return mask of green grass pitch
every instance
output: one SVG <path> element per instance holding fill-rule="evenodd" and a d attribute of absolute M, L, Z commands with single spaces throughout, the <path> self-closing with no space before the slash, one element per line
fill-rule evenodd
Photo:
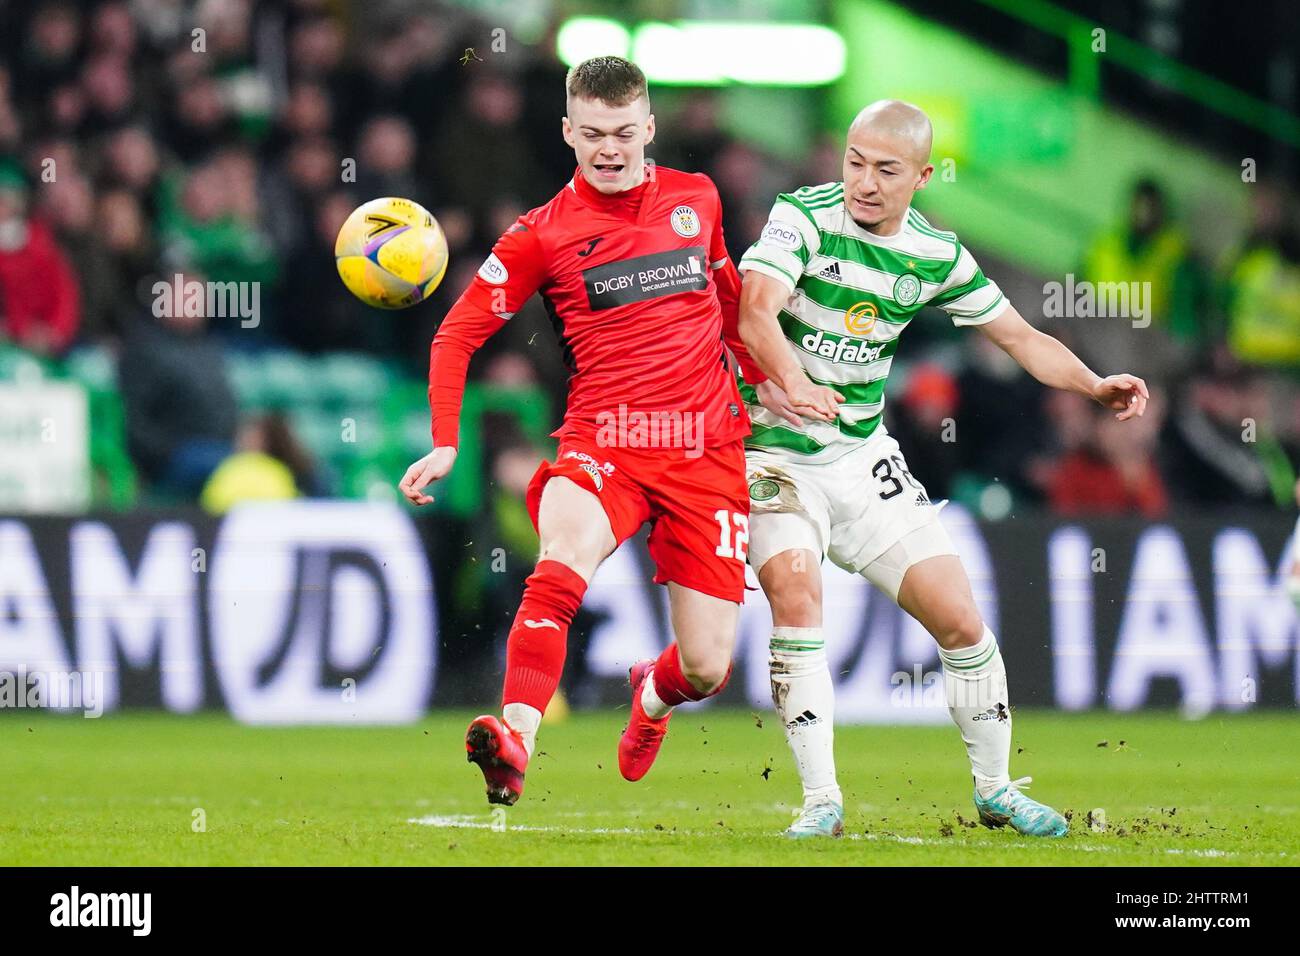
<path fill-rule="evenodd" d="M 221 716 L 180 717 L 149 713 L 118 714 L 96 719 L 14 711 L 0 716 L 0 746 L 6 770 L 0 793 L 0 865 L 1084 865 L 1295 865 L 1300 858 L 1300 716 L 1286 713 L 1221 716 L 1186 722 L 1171 714 L 1016 712 L 1014 774 L 1036 777 L 1029 794 L 1072 814 L 1071 833 L 1060 841 L 1033 840 L 975 825 L 964 751 L 953 727 L 840 727 L 835 740 L 847 810 L 846 840 L 793 842 L 779 836 L 800 796 L 781 728 L 772 714 L 705 710 L 677 715 L 659 761 L 646 780 L 630 785 L 617 775 L 616 744 L 623 717 L 617 712 L 579 714 L 543 731 L 522 802 L 493 823 L 478 770 L 465 762 L 462 741 L 468 713 L 440 713 L 416 725 L 398 728 L 250 728 Z M 1097 807 L 1105 812 L 1106 832 L 1094 832 L 1085 819 Z"/>

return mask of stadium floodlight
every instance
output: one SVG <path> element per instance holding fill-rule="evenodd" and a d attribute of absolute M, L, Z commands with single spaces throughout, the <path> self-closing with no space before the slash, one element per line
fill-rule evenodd
<path fill-rule="evenodd" d="M 576 18 L 563 24 L 557 37 L 557 52 L 566 64 L 573 65 L 590 56 L 609 54 L 628 56 L 642 68 L 651 84 L 712 86 L 739 83 L 773 86 L 814 86 L 832 83 L 844 74 L 847 57 L 844 39 L 831 28 L 809 23 L 746 23 L 711 21 L 644 22 L 630 33 L 618 22 L 601 18 Z"/>
<path fill-rule="evenodd" d="M 632 57 L 652 81 L 665 84 L 718 85 L 730 82 L 777 86 L 812 86 L 833 82 L 843 74 L 847 55 L 843 39 L 833 29 L 813 24 L 783 23 L 684 22 L 672 23 L 645 23 L 634 32 Z"/>
<path fill-rule="evenodd" d="M 609 55 L 627 57 L 631 46 L 631 38 L 628 30 L 615 20 L 597 17 L 578 17 L 565 21 L 557 32 L 556 41 L 557 53 L 566 65 L 572 66 L 594 56 Z"/>

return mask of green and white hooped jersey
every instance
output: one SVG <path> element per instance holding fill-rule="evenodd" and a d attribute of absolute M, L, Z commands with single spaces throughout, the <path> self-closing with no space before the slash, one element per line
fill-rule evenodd
<path fill-rule="evenodd" d="M 778 316 L 780 325 L 807 374 L 816 383 L 833 387 L 846 398 L 836 422 L 806 422 L 797 427 L 763 409 L 752 386 L 740 383 L 753 428 L 745 447 L 798 456 L 804 461 L 829 461 L 866 441 L 879 426 L 884 405 L 884 389 L 901 332 L 923 306 L 943 308 L 958 326 L 982 324 L 998 317 L 1007 302 L 953 233 L 936 229 L 910 207 L 898 234 L 885 237 L 871 234 L 852 220 L 845 205 L 843 183 L 829 183 L 779 195 L 760 237 L 743 256 L 738 270 L 759 272 L 785 284 L 792 294 Z"/>

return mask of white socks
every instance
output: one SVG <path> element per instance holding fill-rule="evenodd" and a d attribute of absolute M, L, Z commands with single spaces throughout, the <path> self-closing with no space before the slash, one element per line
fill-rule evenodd
<path fill-rule="evenodd" d="M 1008 771 L 1012 728 L 1005 669 L 995 636 L 985 625 L 983 636 L 977 645 L 953 650 L 939 650 L 945 677 L 945 687 L 950 714 L 965 743 L 977 789 L 981 797 L 987 797 L 1010 780 Z"/>
<path fill-rule="evenodd" d="M 503 721 L 512 729 L 519 733 L 530 758 L 534 752 L 536 736 L 542 717 L 542 713 L 530 705 L 519 703 L 513 703 L 503 706 Z"/>
<path fill-rule="evenodd" d="M 783 723 L 803 786 L 805 806 L 830 799 L 842 806 L 842 796 L 836 782 L 833 752 L 833 685 L 825 654 L 821 628 L 775 627 L 771 638 L 769 665 L 774 706 Z"/>
<path fill-rule="evenodd" d="M 646 714 L 650 719 L 655 720 L 664 718 L 671 712 L 672 706 L 663 702 L 655 690 L 653 670 L 644 681 L 642 686 L 641 703 Z"/>

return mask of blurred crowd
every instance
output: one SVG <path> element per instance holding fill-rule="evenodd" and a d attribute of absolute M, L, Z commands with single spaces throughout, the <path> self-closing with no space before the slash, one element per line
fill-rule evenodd
<path fill-rule="evenodd" d="M 551 34 L 500 57 L 491 53 L 491 27 L 464 10 L 424 1 L 341 5 L 323 0 L 39 0 L 0 2 L 0 337 L 36 354 L 58 356 L 88 345 L 116 355 L 130 455 L 145 487 L 166 487 L 218 511 L 248 486 L 281 495 L 329 493 L 283 416 L 243 417 L 225 363 L 231 353 L 283 348 L 307 355 L 346 349 L 381 356 L 415 379 L 424 375 L 432 331 L 497 237 L 522 211 L 547 201 L 572 173 L 575 160 L 559 136 L 564 74 Z M 1259 184 L 1252 228 L 1223 262 L 1203 262 L 1159 181 L 1135 183 L 1129 215 L 1091 242 L 1078 279 L 1151 282 L 1152 327 L 1043 322 L 1102 370 L 1145 373 L 1159 392 L 1142 421 L 1121 425 L 1082 398 L 1044 390 L 980 336 L 957 332 L 937 313 L 917 320 L 896 367 L 886 419 L 932 495 L 966 500 L 991 517 L 1040 504 L 1065 514 L 1164 514 L 1177 505 L 1290 504 L 1300 453 L 1300 243 L 1294 199 Z M 686 90 L 657 99 L 660 132 L 651 153 L 662 164 L 710 173 L 722 193 L 734 258 L 760 230 L 774 195 L 795 185 L 840 179 L 840 133 L 828 132 L 795 167 L 728 133 L 717 93 Z M 343 220 L 359 202 L 381 195 L 408 196 L 432 210 L 447 234 L 452 266 L 431 304 L 401 314 L 372 311 L 345 294 L 335 274 L 332 244 Z M 535 302 L 489 343 L 472 374 L 504 388 L 540 387 L 562 403 L 565 374 L 543 309 Z M 154 282 L 188 279 L 261 284 L 257 325 L 154 309 Z M 530 461 L 545 453 L 508 422 L 487 435 L 488 475 L 510 502 Z M 511 504 L 498 522 L 524 543 L 528 530 Z M 1012 298 L 1031 322 L 1042 317 L 1041 302 Z"/>

